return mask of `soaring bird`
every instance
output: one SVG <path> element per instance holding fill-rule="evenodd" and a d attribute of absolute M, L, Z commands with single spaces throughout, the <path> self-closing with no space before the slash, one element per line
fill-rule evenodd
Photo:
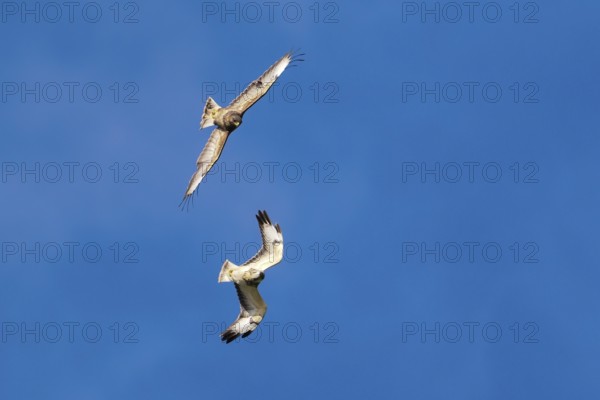
<path fill-rule="evenodd" d="M 205 146 L 196 162 L 197 168 L 190 181 L 180 206 L 186 205 L 202 180 L 218 159 L 230 134 L 241 125 L 244 113 L 261 98 L 265 95 L 274 83 L 289 65 L 303 60 L 299 57 L 303 55 L 289 52 L 276 62 L 257 79 L 252 82 L 243 92 L 226 107 L 220 107 L 210 96 L 207 100 L 200 125 L 200 129 L 215 125 L 216 127 L 212 132 Z"/>
<path fill-rule="evenodd" d="M 259 211 L 256 217 L 258 221 L 262 239 L 262 246 L 256 255 L 239 267 L 227 260 L 223 263 L 217 282 L 234 282 L 240 304 L 240 313 L 236 320 L 221 334 L 221 340 L 229 343 L 240 336 L 246 337 L 255 330 L 266 314 L 267 306 L 258 291 L 258 286 L 265 276 L 264 271 L 280 262 L 283 256 L 283 237 L 279 225 L 273 225 L 266 211 Z"/>

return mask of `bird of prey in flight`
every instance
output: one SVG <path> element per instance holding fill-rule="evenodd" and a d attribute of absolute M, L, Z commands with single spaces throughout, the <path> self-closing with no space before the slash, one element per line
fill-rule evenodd
<path fill-rule="evenodd" d="M 259 211 L 257 217 L 262 238 L 262 246 L 256 255 L 239 267 L 227 260 L 223 263 L 217 282 L 234 282 L 240 304 L 240 313 L 236 320 L 221 334 L 221 340 L 229 343 L 241 335 L 244 339 L 253 332 L 266 314 L 267 306 L 258 291 L 258 286 L 264 278 L 264 271 L 280 262 L 283 257 L 283 237 L 279 225 L 273 225 L 266 211 Z"/>
<path fill-rule="evenodd" d="M 196 161 L 197 169 L 191 178 L 180 206 L 188 204 L 192 195 L 208 172 L 219 158 L 227 140 L 230 134 L 241 125 L 244 113 L 261 98 L 265 95 L 278 78 L 289 65 L 303 60 L 299 57 L 303 55 L 289 52 L 276 62 L 257 79 L 252 82 L 243 92 L 226 107 L 220 107 L 210 96 L 207 100 L 200 125 L 200 129 L 212 126 L 217 126 L 212 132 L 204 148 Z"/>

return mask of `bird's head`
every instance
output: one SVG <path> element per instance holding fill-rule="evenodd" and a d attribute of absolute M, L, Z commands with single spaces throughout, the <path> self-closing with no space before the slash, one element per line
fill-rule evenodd
<path fill-rule="evenodd" d="M 242 121 L 242 117 L 240 113 L 234 111 L 230 111 L 232 112 L 227 113 L 224 117 L 225 128 L 229 131 L 233 131 L 234 130 L 241 125 Z"/>

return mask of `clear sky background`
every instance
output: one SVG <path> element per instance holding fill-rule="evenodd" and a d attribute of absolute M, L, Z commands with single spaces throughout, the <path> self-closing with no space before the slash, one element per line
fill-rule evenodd
<path fill-rule="evenodd" d="M 148 399 L 263 398 L 594 399 L 599 390 L 597 225 L 599 221 L 598 121 L 600 5 L 593 1 L 496 2 L 469 6 L 448 2 L 368 2 L 149 2 L 99 2 L 67 6 L 56 3 L 3 2 L 0 26 L 1 221 L 0 238 L 0 398 L 5 399 Z M 207 95 L 224 105 L 288 50 L 300 48 L 306 55 L 298 67 L 284 71 L 277 87 L 246 114 L 243 125 L 231 136 L 214 173 L 202 185 L 189 213 L 177 208 L 210 130 L 197 130 Z M 260 288 L 269 308 L 260 330 L 248 339 L 224 345 L 217 334 L 238 315 L 234 286 L 216 283 L 224 259 L 239 263 L 251 256 L 260 238 L 254 214 L 264 208 L 282 228 L 287 247 L 285 261 L 269 271 Z"/>

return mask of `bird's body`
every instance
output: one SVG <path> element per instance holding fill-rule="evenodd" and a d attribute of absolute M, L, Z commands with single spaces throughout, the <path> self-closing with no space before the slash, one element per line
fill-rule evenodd
<path fill-rule="evenodd" d="M 240 303 L 240 314 L 234 323 L 221 333 L 222 340 L 229 343 L 240 336 L 245 337 L 255 330 L 266 314 L 267 306 L 258 291 L 258 286 L 265 277 L 264 271 L 280 262 L 283 257 L 283 237 L 279 225 L 273 225 L 265 211 L 259 211 L 257 218 L 261 232 L 263 246 L 256 255 L 239 267 L 227 260 L 223 264 L 219 275 L 218 282 L 234 282 Z"/>
<path fill-rule="evenodd" d="M 221 108 L 211 97 L 209 97 L 205 106 L 202 119 L 200 125 L 200 129 L 215 125 L 221 129 L 225 130 L 231 133 L 242 123 L 242 116 L 244 115 L 237 110 L 230 107 Z"/>
<path fill-rule="evenodd" d="M 197 168 L 188 185 L 181 205 L 187 204 L 192 195 L 208 172 L 219 158 L 227 140 L 230 134 L 241 125 L 243 116 L 248 109 L 264 96 L 283 72 L 292 62 L 303 61 L 291 53 L 287 53 L 258 78 L 254 81 L 235 99 L 226 107 L 219 106 L 210 96 L 207 100 L 200 125 L 201 129 L 212 126 L 216 126 L 196 162 Z"/>

